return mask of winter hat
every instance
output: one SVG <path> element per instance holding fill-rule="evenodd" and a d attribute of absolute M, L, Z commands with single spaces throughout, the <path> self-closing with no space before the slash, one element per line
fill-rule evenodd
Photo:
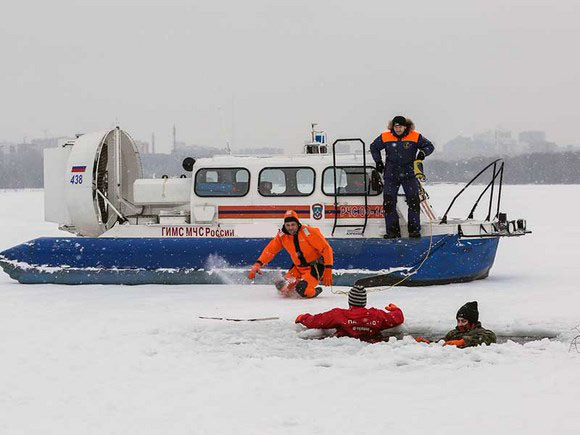
<path fill-rule="evenodd" d="M 407 121 L 405 117 L 398 115 L 400 116 L 395 116 L 392 121 L 392 125 L 393 127 L 398 124 L 403 126 L 407 127 L 408 125 Z"/>
<path fill-rule="evenodd" d="M 459 309 L 457 313 L 456 318 L 462 318 L 473 324 L 477 323 L 479 318 L 478 305 L 477 301 L 471 301 L 473 302 L 468 302 Z"/>
<path fill-rule="evenodd" d="M 348 301 L 350 306 L 365 307 L 367 302 L 367 293 L 364 287 L 355 286 L 350 289 L 348 296 Z"/>
<path fill-rule="evenodd" d="M 289 222 L 295 222 L 299 224 L 300 223 L 298 217 L 297 213 L 293 210 L 289 210 L 285 212 L 284 219 L 284 223 Z"/>

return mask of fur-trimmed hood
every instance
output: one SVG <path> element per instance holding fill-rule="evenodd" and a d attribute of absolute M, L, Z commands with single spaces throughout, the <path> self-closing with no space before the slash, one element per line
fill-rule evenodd
<path fill-rule="evenodd" d="M 407 121 L 408 131 L 412 131 L 415 130 L 415 125 L 413 121 L 409 118 L 406 118 Z M 388 128 L 392 133 L 393 129 L 393 122 L 391 119 L 388 123 Z"/>

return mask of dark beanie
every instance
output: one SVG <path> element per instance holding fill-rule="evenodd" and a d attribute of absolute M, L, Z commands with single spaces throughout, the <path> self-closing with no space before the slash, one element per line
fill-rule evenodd
<path fill-rule="evenodd" d="M 393 128 L 396 124 L 397 124 L 408 127 L 408 125 L 407 121 L 405 117 L 398 115 L 400 116 L 395 116 L 392 121 Z"/>
<path fill-rule="evenodd" d="M 350 290 L 348 294 L 348 301 L 350 306 L 365 307 L 367 302 L 367 293 L 364 287 L 353 286 Z"/>
<path fill-rule="evenodd" d="M 462 318 L 473 324 L 477 323 L 479 318 L 478 305 L 477 301 L 471 301 L 473 302 L 468 302 L 459 309 L 457 313 L 456 318 Z"/>

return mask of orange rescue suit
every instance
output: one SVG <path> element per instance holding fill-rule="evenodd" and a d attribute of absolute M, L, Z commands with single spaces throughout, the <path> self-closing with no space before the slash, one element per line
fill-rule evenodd
<path fill-rule="evenodd" d="M 304 292 L 304 296 L 309 297 L 315 297 L 318 293 L 315 287 L 318 285 L 322 277 L 322 267 L 316 266 L 332 267 L 333 263 L 333 252 L 331 247 L 318 228 L 302 225 L 300 224 L 298 231 L 295 235 L 288 234 L 283 227 L 264 249 L 257 262 L 264 266 L 268 263 L 283 249 L 288 252 L 295 266 L 286 273 L 285 277 L 289 282 L 290 287 L 294 288 L 300 279 L 306 281 L 307 286 Z M 298 217 L 296 213 L 292 211 L 292 214 L 298 222 Z"/>
<path fill-rule="evenodd" d="M 331 247 L 318 228 L 302 225 L 295 235 L 285 234 L 282 229 L 278 233 L 269 243 L 265 248 L 259 258 L 258 261 L 265 265 L 271 261 L 282 249 L 286 249 L 296 267 L 308 267 L 322 258 L 323 264 L 332 266 L 333 262 L 333 253 Z"/>

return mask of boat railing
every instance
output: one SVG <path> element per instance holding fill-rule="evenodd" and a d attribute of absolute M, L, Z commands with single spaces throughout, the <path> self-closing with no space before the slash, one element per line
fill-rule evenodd
<path fill-rule="evenodd" d="M 491 180 L 487 184 L 473 205 L 467 218 L 472 219 L 475 211 L 481 200 L 487 191 L 490 190 L 488 209 L 487 215 L 484 221 L 489 221 L 498 217 L 500 213 L 500 208 L 503 178 L 504 166 L 505 162 L 501 159 L 496 159 L 485 167 L 470 180 L 452 200 L 447 209 L 440 222 L 442 224 L 447 223 L 448 214 L 459 196 L 482 175 L 492 168 Z M 492 212 L 494 201 L 494 197 L 496 181 L 498 185 L 498 189 L 496 203 L 496 213 L 492 216 Z"/>
<path fill-rule="evenodd" d="M 335 207 L 332 235 L 334 235 L 336 228 L 343 227 L 361 227 L 361 224 L 338 224 L 339 209 L 338 198 L 337 172 L 336 159 L 336 145 L 343 142 L 359 142 L 362 147 L 363 172 L 364 188 L 364 222 L 362 226 L 362 235 L 365 232 L 368 221 L 368 197 L 369 185 L 366 172 L 367 168 L 366 163 L 366 143 L 360 138 L 344 138 L 335 140 L 332 145 L 333 164 L 334 200 L 334 209 Z"/>

